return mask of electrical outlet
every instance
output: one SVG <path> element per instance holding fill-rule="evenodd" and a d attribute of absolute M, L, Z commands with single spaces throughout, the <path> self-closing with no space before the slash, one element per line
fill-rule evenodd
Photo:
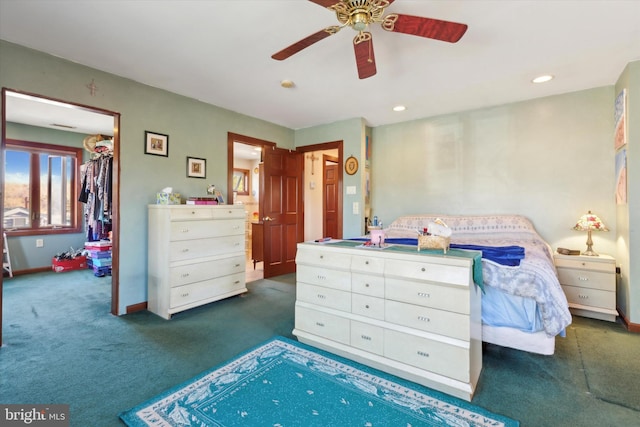
<path fill-rule="evenodd" d="M 39 248 L 44 247 L 44 243 L 43 239 L 37 239 L 36 242 L 36 247 Z"/>

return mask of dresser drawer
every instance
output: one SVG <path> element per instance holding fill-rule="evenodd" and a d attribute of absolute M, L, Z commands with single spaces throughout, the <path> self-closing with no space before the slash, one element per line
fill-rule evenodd
<path fill-rule="evenodd" d="M 351 346 L 379 355 L 383 355 L 384 348 L 383 345 L 383 328 L 368 324 L 351 320 Z"/>
<path fill-rule="evenodd" d="M 169 247 L 169 261 L 178 261 L 231 253 L 243 252 L 245 251 L 243 234 L 235 236 L 228 236 L 213 238 L 198 239 L 186 241 L 180 241 L 170 242 Z"/>
<path fill-rule="evenodd" d="M 582 257 L 582 259 L 571 259 L 568 257 L 554 256 L 554 260 L 556 267 L 561 267 L 577 269 L 584 270 L 591 270 L 595 271 L 608 272 L 614 274 L 615 272 L 615 262 L 612 258 L 610 262 L 603 262 L 602 260 L 592 261 L 583 259 L 586 257 Z"/>
<path fill-rule="evenodd" d="M 359 294 L 352 294 L 352 303 L 351 312 L 355 314 L 377 319 L 384 320 L 385 304 L 385 299 Z"/>
<path fill-rule="evenodd" d="M 460 267 L 452 265 L 444 265 L 431 263 L 427 262 L 395 260 L 387 260 L 385 266 L 385 275 L 392 276 L 401 278 L 439 283 L 446 283 L 449 285 L 460 285 L 468 288 L 470 281 L 470 271 L 469 267 Z"/>
<path fill-rule="evenodd" d="M 203 262 L 199 262 L 172 267 L 169 269 L 170 283 L 170 287 L 181 286 L 190 283 L 201 281 L 220 276 L 224 276 L 236 273 L 244 272 L 245 268 L 245 262 L 244 255 Z"/>
<path fill-rule="evenodd" d="M 351 293 L 326 287 L 302 283 L 298 283 L 296 289 L 296 296 L 297 300 L 338 310 L 343 311 L 347 313 L 351 311 Z"/>
<path fill-rule="evenodd" d="M 303 246 L 299 246 L 296 255 L 296 264 L 302 264 L 319 266 L 328 269 L 337 269 L 349 271 L 351 264 L 351 255 L 340 252 L 326 250 L 322 250 L 321 244 L 312 248 L 307 248 Z"/>
<path fill-rule="evenodd" d="M 384 267 L 385 263 L 383 258 L 379 258 L 368 256 L 359 256 L 353 255 L 351 258 L 351 272 L 362 272 L 372 274 L 377 274 L 382 275 L 384 271 Z"/>
<path fill-rule="evenodd" d="M 347 271 L 335 270 L 314 266 L 302 265 L 298 264 L 297 267 L 296 277 L 298 282 L 303 282 L 340 290 L 349 291 L 351 290 L 351 274 Z"/>
<path fill-rule="evenodd" d="M 242 289 L 245 285 L 245 280 L 244 273 L 232 274 L 234 275 L 225 276 L 185 285 L 171 288 L 170 293 L 169 308 L 172 309 L 185 305 L 197 302 Z"/>
<path fill-rule="evenodd" d="M 470 320 L 468 315 L 447 311 L 388 300 L 385 304 L 385 320 L 392 323 L 442 335 L 466 341 L 470 340 Z"/>
<path fill-rule="evenodd" d="M 563 290 L 568 300 L 569 304 L 575 304 L 610 309 L 614 310 L 616 307 L 616 296 L 615 292 L 606 291 L 581 287 L 562 285 Z"/>
<path fill-rule="evenodd" d="M 178 220 L 194 220 L 213 219 L 213 211 L 210 207 L 182 206 L 177 206 L 169 208 L 169 216 L 171 221 Z"/>
<path fill-rule="evenodd" d="M 384 297 L 384 278 L 382 275 L 378 276 L 369 275 L 358 273 L 351 273 L 351 287 L 353 292 L 382 298 Z"/>
<path fill-rule="evenodd" d="M 315 310 L 300 306 L 296 303 L 295 310 L 295 328 L 327 339 L 349 345 L 350 340 L 350 320 L 346 318 Z"/>
<path fill-rule="evenodd" d="M 609 291 L 615 291 L 615 274 L 592 270 L 584 270 L 565 268 L 557 268 L 558 276 L 560 283 L 564 285 L 597 289 Z"/>
<path fill-rule="evenodd" d="M 212 217 L 215 219 L 241 219 L 246 220 L 247 214 L 244 207 L 240 208 L 219 207 L 217 208 L 212 208 Z"/>
<path fill-rule="evenodd" d="M 468 348 L 455 346 L 449 344 L 391 330 L 384 330 L 384 356 L 388 358 L 461 381 L 470 382 L 470 361 Z"/>
<path fill-rule="evenodd" d="M 450 311 L 468 315 L 470 311 L 469 306 L 470 297 L 468 288 L 442 286 L 421 282 L 416 282 L 393 279 L 387 279 L 385 282 L 385 296 L 387 300 L 392 300 Z"/>
<path fill-rule="evenodd" d="M 170 225 L 170 241 L 188 240 L 215 237 L 244 234 L 244 221 L 240 219 L 235 219 L 231 220 L 225 220 L 181 221 L 173 221 Z"/>

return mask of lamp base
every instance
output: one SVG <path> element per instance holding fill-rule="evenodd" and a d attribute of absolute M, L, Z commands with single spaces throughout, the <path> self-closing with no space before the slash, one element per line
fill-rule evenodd
<path fill-rule="evenodd" d="M 591 229 L 589 229 L 588 232 L 588 236 L 586 244 L 587 244 L 587 249 L 582 254 L 582 255 L 589 256 L 599 256 L 599 254 L 595 252 L 594 252 L 592 248 L 593 244 L 591 233 Z"/>

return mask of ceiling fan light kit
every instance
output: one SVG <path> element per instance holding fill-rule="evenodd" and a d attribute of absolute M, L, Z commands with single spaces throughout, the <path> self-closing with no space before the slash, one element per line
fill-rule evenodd
<path fill-rule="evenodd" d="M 385 9 L 396 0 L 308 0 L 336 13 L 340 26 L 329 26 L 295 43 L 272 55 L 272 59 L 281 60 L 286 59 L 308 47 L 336 33 L 347 26 L 358 32 L 353 41 L 357 70 L 360 79 L 365 79 L 377 73 L 371 32 L 365 31 L 370 24 L 378 23 L 386 31 L 413 35 L 453 43 L 457 43 L 467 30 L 467 25 L 454 22 L 416 16 L 394 13 L 384 16 Z"/>

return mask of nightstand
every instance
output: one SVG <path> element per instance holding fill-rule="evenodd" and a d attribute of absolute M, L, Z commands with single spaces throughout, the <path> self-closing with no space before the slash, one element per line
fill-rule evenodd
<path fill-rule="evenodd" d="M 576 315 L 615 322 L 618 314 L 616 308 L 616 268 L 615 259 L 609 255 L 591 256 L 582 255 L 574 256 L 555 253 L 554 259 L 560 283 L 567 298 L 571 312 Z"/>

